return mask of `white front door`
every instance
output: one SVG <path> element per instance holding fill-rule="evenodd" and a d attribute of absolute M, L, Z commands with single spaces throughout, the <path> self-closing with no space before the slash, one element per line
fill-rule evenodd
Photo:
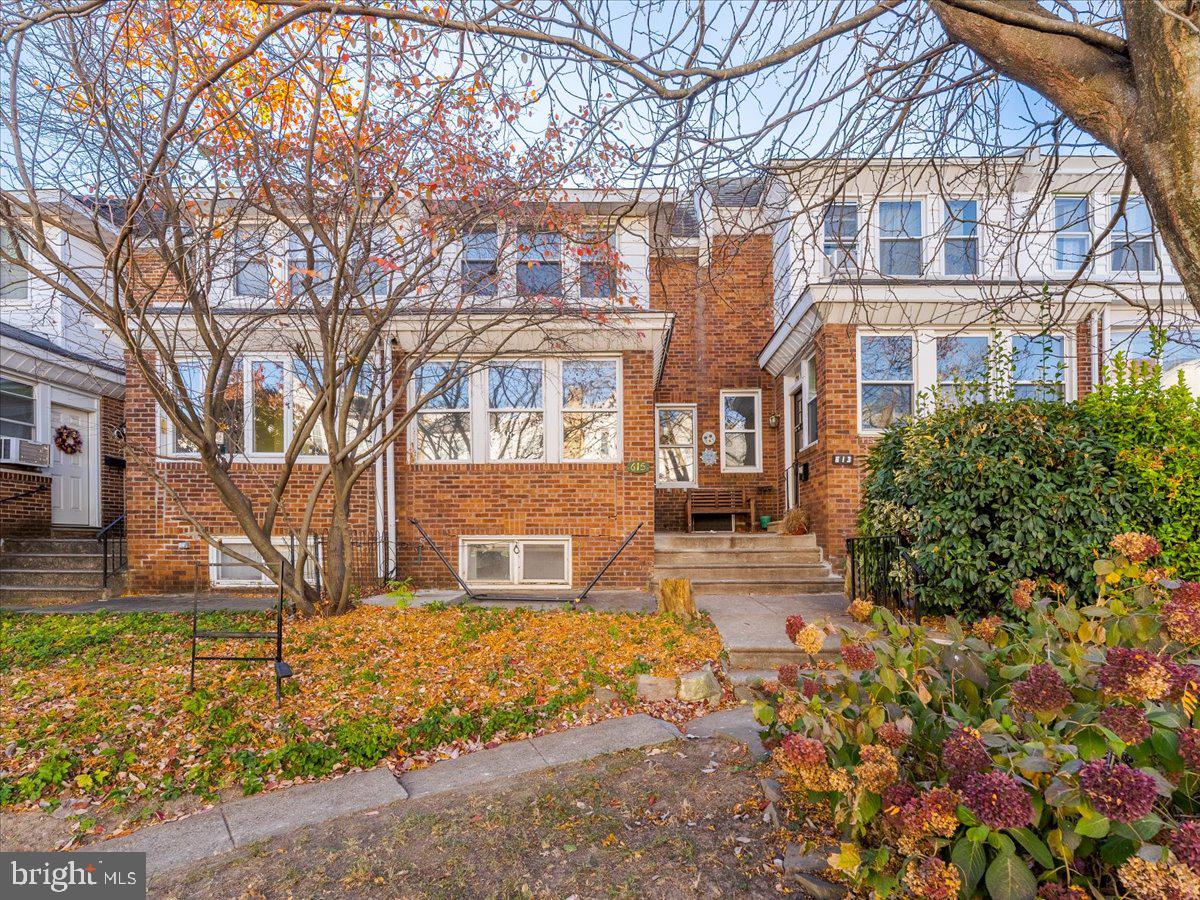
<path fill-rule="evenodd" d="M 92 501 L 92 477 L 94 456 L 98 451 L 97 436 L 91 427 L 92 413 L 52 403 L 50 428 L 51 444 L 51 463 L 49 471 L 51 478 L 52 524 L 66 526 L 87 526 L 91 525 Z M 75 454 L 64 453 L 54 444 L 54 437 L 59 427 L 64 425 L 77 429 L 82 439 L 81 449 Z"/>

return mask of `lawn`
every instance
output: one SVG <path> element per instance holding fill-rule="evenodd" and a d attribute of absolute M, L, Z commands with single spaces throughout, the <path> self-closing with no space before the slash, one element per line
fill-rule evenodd
<path fill-rule="evenodd" d="M 94 837 L 137 819 L 169 812 L 171 802 L 211 798 L 226 788 L 250 794 L 282 781 L 317 777 L 386 760 L 403 768 L 441 756 L 570 724 L 582 716 L 620 715 L 634 705 L 633 682 L 638 673 L 675 675 L 717 658 L 722 645 L 708 620 L 685 624 L 669 617 L 575 611 L 498 610 L 467 607 L 396 609 L 362 607 L 338 619 L 288 622 L 284 655 L 297 674 L 286 683 L 282 709 L 276 709 L 267 664 L 211 663 L 198 668 L 196 693 L 187 694 L 190 616 L 168 614 L 0 615 L 0 808 L 49 808 L 68 800 L 80 835 Z M 265 626 L 267 616 L 254 613 L 212 613 L 201 627 L 246 629 Z M 609 706 L 591 703 L 594 686 L 610 686 L 621 696 Z M 228 648 L 244 653 L 251 644 Z"/>

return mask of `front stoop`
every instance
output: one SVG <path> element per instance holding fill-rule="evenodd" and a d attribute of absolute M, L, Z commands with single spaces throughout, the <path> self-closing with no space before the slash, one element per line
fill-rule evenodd
<path fill-rule="evenodd" d="M 0 600 L 25 601 L 52 599 L 96 599 L 103 593 L 102 556 L 96 539 L 84 533 L 71 532 L 72 537 L 56 532 L 53 536 L 32 538 L 8 537 L 0 545 Z"/>
<path fill-rule="evenodd" d="M 659 533 L 655 535 L 655 562 L 653 576 L 656 581 L 665 578 L 688 578 L 696 595 L 735 594 L 787 595 L 792 594 L 826 594 L 842 591 L 843 581 L 832 573 L 813 535 L 789 535 L 770 533 L 697 532 L 693 533 Z"/>

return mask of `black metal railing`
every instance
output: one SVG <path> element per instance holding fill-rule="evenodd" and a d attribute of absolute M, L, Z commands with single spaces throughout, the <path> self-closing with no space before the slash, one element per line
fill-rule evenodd
<path fill-rule="evenodd" d="M 127 556 L 126 523 L 125 515 L 121 515 L 97 532 L 96 539 L 99 545 L 102 558 L 102 584 L 106 589 L 110 579 L 124 571 L 127 567 L 128 560 Z"/>
<path fill-rule="evenodd" d="M 383 591 L 388 581 L 394 579 L 394 570 L 389 561 L 390 542 L 388 534 L 368 529 L 351 530 L 349 537 L 349 556 L 344 563 L 354 590 L 362 597 Z M 330 564 L 330 537 L 324 534 L 309 534 L 309 559 L 306 569 L 306 578 L 323 596 L 326 565 Z M 292 535 L 289 539 L 289 554 L 293 565 L 297 561 L 299 537 Z"/>
<path fill-rule="evenodd" d="M 899 535 L 855 537 L 846 539 L 848 579 L 851 600 L 863 599 L 914 619 L 919 619 L 918 572 L 904 539 Z"/>
<path fill-rule="evenodd" d="M 49 489 L 49 484 L 43 483 L 32 488 L 1 498 L 0 499 L 0 504 L 6 503 L 23 499 L 30 496 L 38 494 Z"/>

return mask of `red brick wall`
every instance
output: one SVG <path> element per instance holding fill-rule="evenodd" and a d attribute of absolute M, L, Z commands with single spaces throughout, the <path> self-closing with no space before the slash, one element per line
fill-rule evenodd
<path fill-rule="evenodd" d="M 100 451 L 102 455 L 100 466 L 101 525 L 108 524 L 123 514 L 125 505 L 124 469 L 116 462 L 124 458 L 123 442 L 116 437 L 115 431 L 124 421 L 124 398 L 113 398 L 101 396 L 100 401 Z"/>
<path fill-rule="evenodd" d="M 0 470 L 0 537 L 46 536 L 50 531 L 51 511 L 50 477 L 36 472 L 5 468 Z M 36 493 L 28 493 L 40 487 Z"/>
<path fill-rule="evenodd" d="M 856 336 L 856 327 L 845 325 L 825 325 L 818 330 L 815 341 L 818 388 L 818 441 L 797 455 L 797 462 L 809 464 L 809 478 L 799 486 L 800 499 L 809 513 L 810 527 L 829 559 L 838 562 L 845 556 L 845 539 L 855 533 L 861 493 L 860 484 L 865 471 L 866 457 L 874 438 L 858 435 Z M 834 466 L 831 461 L 834 454 L 851 454 L 854 458 L 854 466 Z"/>
<path fill-rule="evenodd" d="M 1092 313 L 1076 326 L 1076 356 L 1077 378 L 1077 394 L 1080 398 L 1093 390 L 1092 355 L 1094 351 L 1092 326 L 1093 324 Z"/>
<path fill-rule="evenodd" d="M 722 473 L 719 462 L 708 467 L 697 460 L 699 484 L 704 487 L 740 487 L 755 494 L 760 514 L 781 515 L 784 499 L 780 489 L 783 433 L 781 383 L 758 367 L 757 356 L 772 334 L 774 321 L 771 237 L 762 234 L 715 239 L 707 266 L 702 268 L 693 260 L 654 259 L 651 265 L 651 307 L 675 312 L 676 318 L 664 375 L 654 399 L 658 403 L 696 403 L 698 435 L 710 430 L 719 438 L 712 448 L 720 454 L 720 391 L 731 389 L 760 389 L 762 393 L 762 473 Z M 656 491 L 655 520 L 659 530 L 685 530 L 685 489 L 660 489 Z M 779 428 L 768 425 L 772 416 L 778 416 Z"/>
<path fill-rule="evenodd" d="M 397 443 L 397 518 L 399 522 L 400 575 L 412 577 L 417 586 L 453 587 L 453 579 L 427 546 L 421 548 L 418 562 L 419 537 L 407 518 L 416 517 L 453 566 L 457 567 L 460 535 L 570 535 L 572 539 L 572 582 L 575 589 L 583 588 L 639 521 L 645 525 L 599 583 L 598 588 L 642 588 L 647 585 L 653 560 L 654 473 L 634 474 L 627 470 L 625 462 L 653 460 L 653 361 L 651 352 L 623 353 L 623 461 L 619 463 L 445 464 L 408 465 L 406 438 Z"/>
<path fill-rule="evenodd" d="M 130 460 L 125 476 L 130 591 L 134 593 L 192 589 L 197 564 L 208 565 L 210 549 L 184 515 L 185 510 L 199 521 L 211 535 L 225 537 L 241 535 L 242 531 L 198 462 L 156 459 L 156 413 L 154 401 L 132 362 L 127 363 L 125 417 Z M 274 534 L 281 537 L 300 525 L 309 494 L 322 467 L 315 465 L 296 465 L 287 486 Z M 232 469 L 235 480 L 259 512 L 269 501 L 281 465 L 269 463 L 236 463 Z M 357 529 L 374 530 L 374 475 L 369 472 L 356 486 L 352 501 L 352 525 Z M 313 532 L 323 532 L 329 522 L 329 504 L 320 505 L 314 518 Z M 159 483 L 164 479 L 171 490 Z"/>

